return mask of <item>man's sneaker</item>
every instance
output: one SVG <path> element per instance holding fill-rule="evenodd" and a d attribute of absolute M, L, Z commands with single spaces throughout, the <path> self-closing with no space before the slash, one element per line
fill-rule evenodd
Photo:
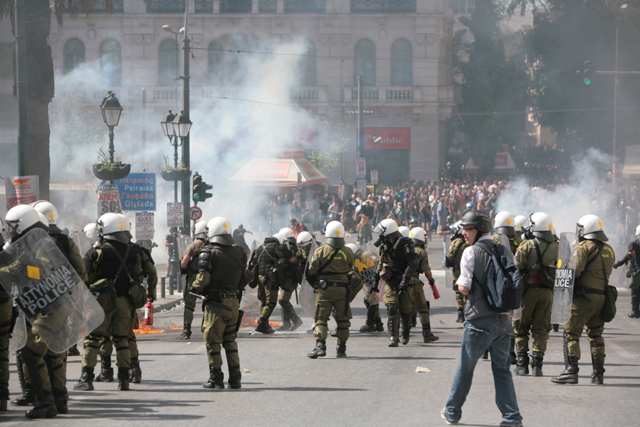
<path fill-rule="evenodd" d="M 441 413 L 441 417 L 444 421 L 445 419 L 446 424 L 451 425 L 456 425 L 459 423 L 455 422 L 448 421 L 445 415 L 445 409 L 442 409 Z"/>

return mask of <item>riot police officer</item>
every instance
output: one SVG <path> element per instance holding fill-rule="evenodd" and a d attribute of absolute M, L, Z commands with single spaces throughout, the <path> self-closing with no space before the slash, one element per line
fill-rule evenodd
<path fill-rule="evenodd" d="M 16 316 L 14 314 L 13 299 L 0 284 L 0 411 L 7 411 L 7 402 L 9 398 L 9 391 L 8 387 L 9 379 L 9 348 L 11 335 Z M 1 231 L 0 234 L 0 252 L 2 252 L 5 243 L 4 236 L 5 228 L 3 220 L 0 218 Z M 21 376 L 22 374 L 21 367 L 18 367 Z"/>
<path fill-rule="evenodd" d="M 523 236 L 525 229 L 529 227 L 528 218 L 523 215 L 517 215 L 514 219 L 514 227 L 516 235 L 522 240 Z"/>
<path fill-rule="evenodd" d="M 191 328 L 197 297 L 190 293 L 191 285 L 195 279 L 198 273 L 198 255 L 200 251 L 205 245 L 207 237 L 207 221 L 203 220 L 199 220 L 194 225 L 194 232 L 195 240 L 187 248 L 181 262 L 181 266 L 182 270 L 186 270 L 186 284 L 184 290 L 184 296 L 185 306 L 183 318 L 183 332 L 178 339 L 190 339 L 192 333 Z"/>
<path fill-rule="evenodd" d="M 614 269 L 626 263 L 628 267 L 627 277 L 633 278 L 631 285 L 629 287 L 631 291 L 631 303 L 632 307 L 631 311 L 627 314 L 629 318 L 640 318 L 640 226 L 638 226 L 635 231 L 636 238 L 633 242 L 629 243 L 627 255 L 621 260 L 612 265 Z"/>
<path fill-rule="evenodd" d="M 506 211 L 497 213 L 494 219 L 494 232 L 492 237 L 495 243 L 500 245 L 500 235 L 505 235 L 509 240 L 511 250 L 514 256 L 518 247 L 522 242 L 522 239 L 517 235 L 516 231 L 515 220 L 512 214 Z"/>
<path fill-rule="evenodd" d="M 133 306 L 129 298 L 129 289 L 143 282 L 142 258 L 143 254 L 139 247 L 129 245 L 130 239 L 125 231 L 125 223 L 118 214 L 109 213 L 102 216 L 98 221 L 105 242 L 87 252 L 84 259 L 87 272 L 89 277 L 87 283 L 97 297 L 105 312 L 105 320 L 101 325 L 85 338 L 82 362 L 82 375 L 73 390 L 93 390 L 94 369 L 96 365 L 99 346 L 102 340 L 111 337 L 116 349 L 116 363 L 118 367 L 118 390 L 129 390 L 129 372 L 131 361 L 129 342 Z"/>
<path fill-rule="evenodd" d="M 566 352 L 565 369 L 559 376 L 552 378 L 552 382 L 563 384 L 577 384 L 579 368 L 578 363 L 581 355 L 579 341 L 585 325 L 590 344 L 593 370 L 590 383 L 603 384 L 605 352 L 605 344 L 602 336 L 604 329 L 604 319 L 605 291 L 615 258 L 614 252 L 611 246 L 606 243 L 608 239 L 603 230 L 603 224 L 600 218 L 595 215 L 585 215 L 577 222 L 577 233 L 579 242 L 576 248 L 577 252 L 574 291 L 570 320 L 564 325 Z"/>
<path fill-rule="evenodd" d="M 283 266 L 285 279 L 281 286 L 279 294 L 278 301 L 281 307 L 282 325 L 276 330 L 281 331 L 293 331 L 299 328 L 303 322 L 297 314 L 293 306 L 290 301 L 293 293 L 296 292 L 298 284 L 302 281 L 302 275 L 300 269 L 300 263 L 305 259 L 297 246 L 297 241 L 294 231 L 290 228 L 283 228 L 277 233 L 286 238 L 285 243 L 288 247 L 295 259 L 294 263 L 287 259 L 278 260 Z"/>
<path fill-rule="evenodd" d="M 453 233 L 450 247 L 446 255 L 445 267 L 452 268 L 453 278 L 453 290 L 455 291 L 456 299 L 456 307 L 458 311 L 458 315 L 456 321 L 458 323 L 464 323 L 464 307 L 467 300 L 467 296 L 460 293 L 456 283 L 460 275 L 460 264 L 463 252 L 468 246 L 462 234 L 462 227 L 460 221 L 449 226 Z"/>
<path fill-rule="evenodd" d="M 415 253 L 413 241 L 402 236 L 395 221 L 391 219 L 386 219 L 380 222 L 374 231 L 379 234 L 380 254 L 380 261 L 377 267 L 377 274 L 385 283 L 385 292 L 384 301 L 387 307 L 388 319 L 388 327 L 390 335 L 389 347 L 397 347 L 399 342 L 399 327 L 398 316 L 402 318 L 403 344 L 408 343 L 411 324 L 411 315 L 413 303 L 410 288 L 412 277 L 418 267 L 418 259 Z"/>
<path fill-rule="evenodd" d="M 419 314 L 422 327 L 423 342 L 427 343 L 436 341 L 440 339 L 432 333 L 430 326 L 430 320 L 429 316 L 430 304 L 426 299 L 423 282 L 419 278 L 419 274 L 424 274 L 426 277 L 430 286 L 435 285 L 435 280 L 432 275 L 428 260 L 426 248 L 426 230 L 420 227 L 416 227 L 410 230 L 409 237 L 413 240 L 415 247 L 415 252 L 418 258 L 418 267 L 413 275 L 412 285 L 414 292 L 414 310 Z"/>
<path fill-rule="evenodd" d="M 245 267 L 247 263 L 246 255 L 240 247 L 234 246 L 231 224 L 224 217 L 215 217 L 207 223 L 208 242 L 200 252 L 198 259 L 199 272 L 191 287 L 192 292 L 206 296 L 203 305 L 204 316 L 202 329 L 207 351 L 211 378 L 202 387 L 213 389 L 224 389 L 222 366 L 221 345 L 225 350 L 229 371 L 229 386 L 233 389 L 241 388 L 240 362 L 236 337 L 242 316 L 239 309 L 241 293 L 245 286 L 244 277 Z"/>
<path fill-rule="evenodd" d="M 327 326 L 332 310 L 335 310 L 335 318 L 338 325 L 337 330 L 337 340 L 336 357 L 341 358 L 346 357 L 346 343 L 349 337 L 350 320 L 352 316 L 349 304 L 351 285 L 351 281 L 355 259 L 353 252 L 344 243 L 345 227 L 338 221 L 332 221 L 327 224 L 325 231 L 325 244 L 316 250 L 307 271 L 306 277 L 316 290 L 316 299 L 314 336 L 316 340 L 316 346 L 308 356 L 313 359 L 326 356 L 326 340 L 328 332 Z"/>
<path fill-rule="evenodd" d="M 558 246 L 551 231 L 553 227 L 551 218 L 546 213 L 538 212 L 531 215 L 530 220 L 531 225 L 529 229 L 532 238 L 523 242 L 518 248 L 515 260 L 516 265 L 522 274 L 524 287 L 521 301 L 522 315 L 520 319 L 514 322 L 514 329 L 516 340 L 517 366 L 514 372 L 518 375 L 528 375 L 529 352 L 531 356 L 531 363 L 534 376 L 542 376 L 542 366 L 549 336 L 551 312 L 553 303 L 553 293 L 554 281 L 549 275 L 548 266 L 556 266 L 558 255 Z M 530 351 L 528 343 L 530 329 L 533 339 L 533 343 Z"/>

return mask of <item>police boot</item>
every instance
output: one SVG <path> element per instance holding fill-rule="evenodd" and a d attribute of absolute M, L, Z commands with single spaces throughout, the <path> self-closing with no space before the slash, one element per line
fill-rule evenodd
<path fill-rule="evenodd" d="M 233 367 L 229 367 L 229 378 L 228 382 L 231 389 L 240 389 L 241 387 L 241 377 L 242 377 L 240 368 L 239 366 L 235 366 Z"/>
<path fill-rule="evenodd" d="M 518 353 L 517 361 L 517 365 L 514 371 L 516 375 L 529 375 L 529 358 L 527 353 Z"/>
<path fill-rule="evenodd" d="M 566 367 L 564 371 L 558 376 L 551 379 L 552 382 L 562 384 L 578 384 L 578 375 L 579 371 L 578 362 L 578 358 L 570 356 L 568 356 L 568 362 Z"/>
<path fill-rule="evenodd" d="M 376 318 L 374 321 L 374 328 L 375 332 L 384 332 L 384 326 L 381 320 L 381 318 Z"/>
<path fill-rule="evenodd" d="M 129 371 L 129 378 L 130 382 L 135 383 L 137 384 L 141 382 L 141 370 L 139 360 L 136 356 L 131 358 L 131 363 Z"/>
<path fill-rule="evenodd" d="M 280 331 L 289 331 L 291 328 L 291 323 L 288 312 L 283 308 L 281 308 L 282 325 L 275 330 Z"/>
<path fill-rule="evenodd" d="M 401 315 L 402 331 L 402 344 L 404 345 L 408 344 L 408 343 L 410 339 L 411 319 L 412 316 L 409 314 L 404 314 L 406 315 Z"/>
<path fill-rule="evenodd" d="M 67 350 L 67 356 L 80 356 L 80 353 L 77 346 L 77 343 L 75 344 Z"/>
<path fill-rule="evenodd" d="M 225 389 L 224 382 L 224 375 L 221 368 L 214 368 L 210 365 L 210 377 L 207 383 L 203 384 L 203 388 L 214 389 Z"/>
<path fill-rule="evenodd" d="M 399 339 L 398 335 L 399 331 L 398 316 L 398 307 L 392 304 L 388 305 L 388 323 L 389 333 L 390 337 L 388 347 L 398 347 Z"/>
<path fill-rule="evenodd" d="M 268 324 L 268 320 L 267 318 L 263 318 L 261 317 L 258 322 L 258 324 L 255 330 L 255 332 L 257 332 L 269 335 L 273 333 L 274 332 L 270 332 L 270 330 L 273 331 Z"/>
<path fill-rule="evenodd" d="M 309 353 L 306 355 L 310 358 L 315 359 L 318 357 L 322 357 L 326 356 L 326 341 L 322 339 L 317 339 L 315 348 Z"/>
<path fill-rule="evenodd" d="M 35 403 L 35 395 L 32 388 L 32 384 L 26 383 L 23 387 L 22 394 L 17 398 L 12 401 L 11 400 L 11 404 L 15 406 L 33 406 Z"/>
<path fill-rule="evenodd" d="M 111 366 L 111 361 L 110 356 L 101 356 L 101 370 L 99 375 L 95 379 L 96 382 L 114 382 L 114 374 L 113 369 Z"/>
<path fill-rule="evenodd" d="M 343 343 L 343 342 L 338 341 L 338 343 L 336 349 L 336 357 L 339 358 L 345 358 L 347 357 L 346 350 L 346 342 Z"/>
<path fill-rule="evenodd" d="M 292 320 L 292 325 L 290 329 L 290 331 L 294 331 L 298 329 L 303 323 L 303 321 L 294 311 L 294 317 Z"/>
<path fill-rule="evenodd" d="M 411 322 L 411 327 L 414 328 L 417 326 L 417 315 L 413 314 L 415 315 L 412 315 Z"/>
<path fill-rule="evenodd" d="M 182 333 L 177 339 L 188 340 L 191 338 L 192 333 L 190 324 L 185 324 L 183 328 L 183 332 Z"/>
<path fill-rule="evenodd" d="M 465 319 L 464 316 L 464 311 L 463 309 L 459 309 L 458 311 L 458 315 L 456 321 L 456 323 L 463 323 Z"/>
<path fill-rule="evenodd" d="M 515 336 L 513 336 L 511 337 L 510 346 L 510 361 L 511 365 L 516 365 L 517 363 L 517 356 L 515 352 Z"/>
<path fill-rule="evenodd" d="M 538 377 L 543 376 L 542 370 L 543 362 L 543 356 L 540 356 L 532 355 L 531 359 L 532 373 L 533 376 Z"/>
<path fill-rule="evenodd" d="M 431 331 L 430 327 L 430 323 L 426 323 L 422 325 L 422 329 L 423 341 L 425 343 L 433 342 L 439 340 L 439 337 L 435 336 Z"/>
<path fill-rule="evenodd" d="M 26 411 L 25 416 L 32 419 L 39 418 L 50 418 L 55 417 L 58 413 L 57 409 L 54 403 L 54 399 L 51 390 L 41 390 L 37 392 L 37 401 L 32 409 Z"/>
<path fill-rule="evenodd" d="M 117 373 L 118 381 L 118 390 L 125 391 L 129 390 L 129 368 L 124 368 L 118 367 L 118 375 Z"/>
<path fill-rule="evenodd" d="M 7 402 L 9 398 L 9 394 L 8 385 L 9 384 L 3 383 L 1 384 L 0 385 L 0 411 L 7 411 Z"/>
<path fill-rule="evenodd" d="M 67 404 L 68 398 L 68 394 L 66 388 L 58 390 L 53 389 L 53 398 L 55 406 L 57 410 L 58 414 L 68 414 L 68 408 Z"/>
<path fill-rule="evenodd" d="M 603 375 L 605 371 L 604 366 L 604 359 L 596 359 L 592 357 L 592 361 L 593 371 L 591 375 L 591 383 L 601 385 L 603 384 Z"/>
<path fill-rule="evenodd" d="M 552 327 L 553 332 L 559 332 L 559 324 L 553 324 Z"/>
<path fill-rule="evenodd" d="M 374 322 L 375 310 L 375 306 L 369 305 L 368 309 L 367 307 L 367 312 L 365 324 L 360 327 L 359 331 L 362 333 L 366 333 L 373 332 L 375 331 Z"/>
<path fill-rule="evenodd" d="M 94 368 L 83 367 L 81 376 L 78 382 L 74 385 L 73 390 L 81 390 L 86 391 L 94 389 L 93 383 L 94 375 Z"/>

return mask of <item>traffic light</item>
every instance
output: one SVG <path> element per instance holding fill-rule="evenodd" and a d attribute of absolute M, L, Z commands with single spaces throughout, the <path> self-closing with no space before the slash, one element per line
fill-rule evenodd
<path fill-rule="evenodd" d="M 212 197 L 211 193 L 206 192 L 214 187 L 207 184 L 203 181 L 201 176 L 196 171 L 193 178 L 193 194 L 192 198 L 195 203 L 203 202 L 207 199 Z"/>
<path fill-rule="evenodd" d="M 583 81 L 585 85 L 589 86 L 592 82 L 592 72 L 590 68 L 591 68 L 591 61 L 587 60 L 584 64 L 582 75 L 583 75 Z"/>

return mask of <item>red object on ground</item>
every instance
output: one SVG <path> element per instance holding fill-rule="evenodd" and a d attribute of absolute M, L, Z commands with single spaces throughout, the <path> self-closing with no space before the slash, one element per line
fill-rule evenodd
<path fill-rule="evenodd" d="M 147 303 L 144 307 L 144 325 L 148 325 L 149 326 L 153 325 L 154 306 L 151 302 L 147 302 Z"/>

